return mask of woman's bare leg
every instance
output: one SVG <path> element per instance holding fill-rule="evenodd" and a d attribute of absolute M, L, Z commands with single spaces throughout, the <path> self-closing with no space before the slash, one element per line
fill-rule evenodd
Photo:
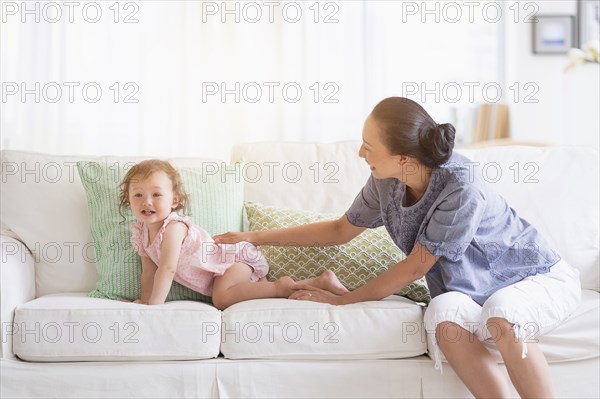
<path fill-rule="evenodd" d="M 454 370 L 473 395 L 477 398 L 510 398 L 510 389 L 509 384 L 494 358 L 474 334 L 452 322 L 443 322 L 436 327 L 436 337 L 439 347 Z"/>
<path fill-rule="evenodd" d="M 488 319 L 487 323 L 490 331 L 496 331 L 495 336 L 492 336 L 501 354 L 512 382 L 520 396 L 523 398 L 550 398 L 554 397 L 554 392 L 550 369 L 542 352 L 536 343 L 527 343 L 527 354 L 526 358 L 522 359 L 522 344 L 520 340 L 516 339 L 513 328 L 513 324 L 505 319 L 496 317 Z"/>

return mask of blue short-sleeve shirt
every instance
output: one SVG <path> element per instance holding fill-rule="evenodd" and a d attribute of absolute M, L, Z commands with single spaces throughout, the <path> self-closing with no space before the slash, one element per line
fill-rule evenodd
<path fill-rule="evenodd" d="M 355 226 L 374 228 L 384 225 L 395 243 L 404 253 L 409 254 L 417 242 L 426 247 L 431 254 L 441 257 L 425 276 L 432 297 L 451 291 L 458 291 L 466 294 L 481 305 L 496 291 L 532 275 L 548 272 L 560 259 L 536 229 L 525 220 L 519 217 L 503 198 L 481 179 L 481 174 L 475 163 L 455 152 L 447 163 L 433 170 L 426 192 L 418 202 L 406 207 L 406 186 L 396 178 L 376 179 L 371 176 L 346 213 L 348 220 Z"/>

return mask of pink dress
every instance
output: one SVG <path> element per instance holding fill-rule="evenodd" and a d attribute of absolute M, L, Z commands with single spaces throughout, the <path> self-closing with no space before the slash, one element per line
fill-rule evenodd
<path fill-rule="evenodd" d="M 268 271 L 268 265 L 264 256 L 258 248 L 249 242 L 242 242 L 235 244 L 216 244 L 208 232 L 191 223 L 190 218 L 179 216 L 176 212 L 172 212 L 164 221 L 162 226 L 151 244 L 149 242 L 148 229 L 141 220 L 131 224 L 131 243 L 134 251 L 143 257 L 149 257 L 158 267 L 160 258 L 163 234 L 168 224 L 172 222 L 184 222 L 189 229 L 183 242 L 174 281 L 204 295 L 212 296 L 213 281 L 215 276 L 221 276 L 234 263 L 240 262 L 249 265 L 253 270 L 250 280 L 255 282 L 266 275 Z"/>

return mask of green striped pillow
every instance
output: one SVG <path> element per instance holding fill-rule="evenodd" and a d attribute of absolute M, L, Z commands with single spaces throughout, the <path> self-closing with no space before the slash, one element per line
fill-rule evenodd
<path fill-rule="evenodd" d="M 265 256 L 269 265 L 268 279 L 273 280 L 283 276 L 289 276 L 298 281 L 316 276 L 328 269 L 334 271 L 340 280 L 348 289 L 353 290 L 363 285 L 406 257 L 402 251 L 395 245 L 385 227 L 374 229 L 368 229 L 346 244 L 324 247 L 292 247 L 261 245 L 261 249 Z M 329 220 L 338 219 L 340 215 L 295 210 L 264 205 L 247 201 L 245 205 L 251 231 L 282 228 Z M 416 302 L 430 303 L 431 298 L 425 279 L 421 278 L 401 289 L 396 295 L 404 296 Z"/>
<path fill-rule="evenodd" d="M 119 164 L 81 161 L 76 164 L 86 193 L 91 227 L 91 234 L 94 245 L 96 266 L 99 277 L 96 287 L 88 296 L 98 298 L 105 298 L 117 300 L 133 300 L 140 298 L 141 259 L 133 250 L 130 243 L 130 225 L 135 219 L 129 210 L 125 215 L 125 221 L 118 210 L 118 186 L 127 170 L 133 163 Z M 192 169 L 186 168 L 179 169 L 185 188 L 190 196 L 190 219 L 212 235 L 228 231 L 241 231 L 243 210 L 243 180 L 236 178 L 237 174 L 231 174 L 231 166 L 224 167 L 230 172 L 224 174 L 225 168 L 216 169 L 211 161 L 211 168 Z M 195 300 L 211 302 L 210 298 L 174 282 L 166 301 L 181 300 Z"/>

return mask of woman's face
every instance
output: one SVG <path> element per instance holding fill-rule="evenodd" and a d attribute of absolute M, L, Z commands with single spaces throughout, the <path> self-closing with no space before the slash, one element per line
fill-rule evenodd
<path fill-rule="evenodd" d="M 382 138 L 383 133 L 372 116 L 370 114 L 364 124 L 362 138 L 363 142 L 359 150 L 359 156 L 364 159 L 369 165 L 374 178 L 381 179 L 397 177 L 399 170 L 400 155 L 392 155 L 384 144 Z"/>

